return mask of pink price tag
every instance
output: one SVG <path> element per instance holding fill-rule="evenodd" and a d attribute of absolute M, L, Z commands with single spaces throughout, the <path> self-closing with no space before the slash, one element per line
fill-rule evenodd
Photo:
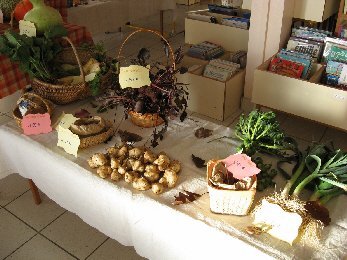
<path fill-rule="evenodd" d="M 48 133 L 52 131 L 50 115 L 47 113 L 43 114 L 29 114 L 23 117 L 22 124 L 22 128 L 24 132 L 25 135 L 36 135 L 46 133 Z"/>
<path fill-rule="evenodd" d="M 257 168 L 255 163 L 251 161 L 251 158 L 245 154 L 236 154 L 230 156 L 223 160 L 229 172 L 231 172 L 235 178 L 240 180 L 247 177 L 250 177 L 259 173 L 260 173 L 261 170 Z"/>

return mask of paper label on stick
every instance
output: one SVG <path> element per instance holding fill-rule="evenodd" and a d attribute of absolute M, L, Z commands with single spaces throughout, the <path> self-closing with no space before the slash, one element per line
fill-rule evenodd
<path fill-rule="evenodd" d="M 66 152 L 75 156 L 76 158 L 77 156 L 77 154 L 80 143 L 80 139 L 78 135 L 72 133 L 70 130 L 58 125 L 58 129 L 57 127 L 58 133 L 58 141 L 57 146 L 62 147 Z"/>
<path fill-rule="evenodd" d="M 75 117 L 71 114 L 65 114 L 64 111 L 58 120 L 58 125 L 57 124 L 56 129 L 57 129 L 59 125 L 60 126 L 66 129 L 68 129 L 71 125 L 72 124 L 77 120 L 79 119 Z"/>
<path fill-rule="evenodd" d="M 229 172 L 233 173 L 233 177 L 240 180 L 247 177 L 250 177 L 259 173 L 260 173 L 261 170 L 257 168 L 255 163 L 251 161 L 251 158 L 245 154 L 236 154 L 230 156 L 223 160 Z"/>
<path fill-rule="evenodd" d="M 149 75 L 149 67 L 145 67 L 137 65 L 131 65 L 128 67 L 121 67 L 120 70 L 119 79 L 120 85 L 122 89 L 127 88 L 140 88 L 144 86 L 149 86 L 151 83 Z"/>
<path fill-rule="evenodd" d="M 21 20 L 20 22 L 19 20 L 19 25 L 20 35 L 27 35 L 29 37 L 36 37 L 36 29 L 35 24 L 29 21 L 27 21 Z"/>
<path fill-rule="evenodd" d="M 24 132 L 25 135 L 35 135 L 48 133 L 52 131 L 50 115 L 47 113 L 43 114 L 29 114 L 24 116 L 22 122 L 22 128 Z"/>

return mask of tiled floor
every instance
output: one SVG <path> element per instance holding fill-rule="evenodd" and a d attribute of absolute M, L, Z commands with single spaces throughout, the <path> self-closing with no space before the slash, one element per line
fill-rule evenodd
<path fill-rule="evenodd" d="M 86 224 L 75 215 L 65 210 L 42 194 L 43 202 L 37 207 L 33 202 L 27 181 L 17 174 L 13 174 L 0 181 L 0 259 L 93 259 L 97 260 L 112 259 L 133 260 L 142 258 L 138 256 L 133 248 L 123 246 Z M 332 141 L 340 148 L 347 150 L 347 133 L 332 129 L 316 123 L 279 113 L 278 119 L 282 128 L 287 134 L 296 138 L 301 149 L 305 149 L 311 141 L 325 142 Z M 153 36 L 143 34 L 139 39 L 138 35 L 128 43 L 121 55 L 135 57 L 139 49 L 144 46 L 149 48 L 152 52 L 152 60 L 163 58 L 165 54 L 160 40 Z M 95 42 L 103 42 L 109 55 L 115 56 L 121 43 L 129 33 L 129 29 L 125 28 L 123 32 L 105 35 L 99 35 L 95 37 Z M 206 5 L 194 5 L 189 7 L 179 6 L 179 11 L 177 17 L 177 32 L 181 32 L 184 28 L 183 19 L 185 11 L 195 9 L 200 9 Z M 151 17 L 150 19 L 139 21 L 136 25 L 158 29 L 159 17 Z M 169 37 L 170 42 L 174 48 L 184 44 L 184 33 Z M 1 103 L 0 123 L 9 120 L 10 106 Z M 236 117 L 221 124 L 234 128 L 237 121 Z M 165 28 L 170 28 L 167 20 L 171 17 L 166 17 Z M 201 116 L 204 120 L 208 118 Z"/>

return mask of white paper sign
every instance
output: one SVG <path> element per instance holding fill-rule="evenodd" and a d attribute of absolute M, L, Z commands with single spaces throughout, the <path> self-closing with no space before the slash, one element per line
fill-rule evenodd
<path fill-rule="evenodd" d="M 77 154 L 80 143 L 80 139 L 78 135 L 72 133 L 70 130 L 60 126 L 59 124 L 58 126 L 58 141 L 57 146 L 62 147 L 66 152 L 75 156 L 76 158 L 77 156 Z"/>
<path fill-rule="evenodd" d="M 120 69 L 119 80 L 121 88 L 140 88 L 144 86 L 149 86 L 151 83 L 149 75 L 149 68 L 137 65 L 131 65 L 128 67 L 121 67 Z"/>
<path fill-rule="evenodd" d="M 35 24 L 29 21 L 27 21 L 21 20 L 20 22 L 19 20 L 19 25 L 20 35 L 27 35 L 29 37 L 36 37 L 36 29 Z"/>

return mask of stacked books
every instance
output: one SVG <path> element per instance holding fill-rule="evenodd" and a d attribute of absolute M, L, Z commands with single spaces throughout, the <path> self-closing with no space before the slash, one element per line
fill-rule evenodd
<path fill-rule="evenodd" d="M 323 79 L 323 83 L 332 86 L 338 86 L 344 89 L 347 89 L 347 41 L 341 39 L 331 38 L 330 37 L 326 39 L 326 44 L 323 55 L 327 63 L 326 68 L 326 73 Z"/>
<path fill-rule="evenodd" d="M 312 67 L 313 61 L 310 55 L 300 53 L 293 51 L 282 49 L 271 61 L 269 67 L 269 71 L 279 74 L 291 77 L 307 79 L 309 76 Z"/>
<path fill-rule="evenodd" d="M 237 17 L 233 17 L 229 18 L 223 18 L 222 20 L 222 24 L 225 25 L 234 27 L 244 29 L 249 29 L 250 21 L 250 19 L 249 18 Z"/>
<path fill-rule="evenodd" d="M 240 68 L 240 65 L 236 63 L 230 61 L 219 59 L 215 59 L 208 62 L 210 63 L 206 65 L 203 75 L 206 77 L 225 82 L 226 81 L 231 78 L 234 74 L 238 72 Z"/>
<path fill-rule="evenodd" d="M 220 56 L 224 53 L 224 49 L 219 45 L 206 41 L 192 46 L 188 51 L 187 54 L 192 57 L 199 58 L 197 59 L 210 60 L 216 58 Z"/>
<path fill-rule="evenodd" d="M 287 50 L 289 50 L 305 54 L 311 56 L 315 62 L 319 62 L 321 59 L 324 47 L 324 42 L 327 37 L 331 35 L 331 32 L 320 30 L 304 27 L 297 28 L 293 28 L 292 32 L 292 36 L 289 40 L 287 46 Z"/>

